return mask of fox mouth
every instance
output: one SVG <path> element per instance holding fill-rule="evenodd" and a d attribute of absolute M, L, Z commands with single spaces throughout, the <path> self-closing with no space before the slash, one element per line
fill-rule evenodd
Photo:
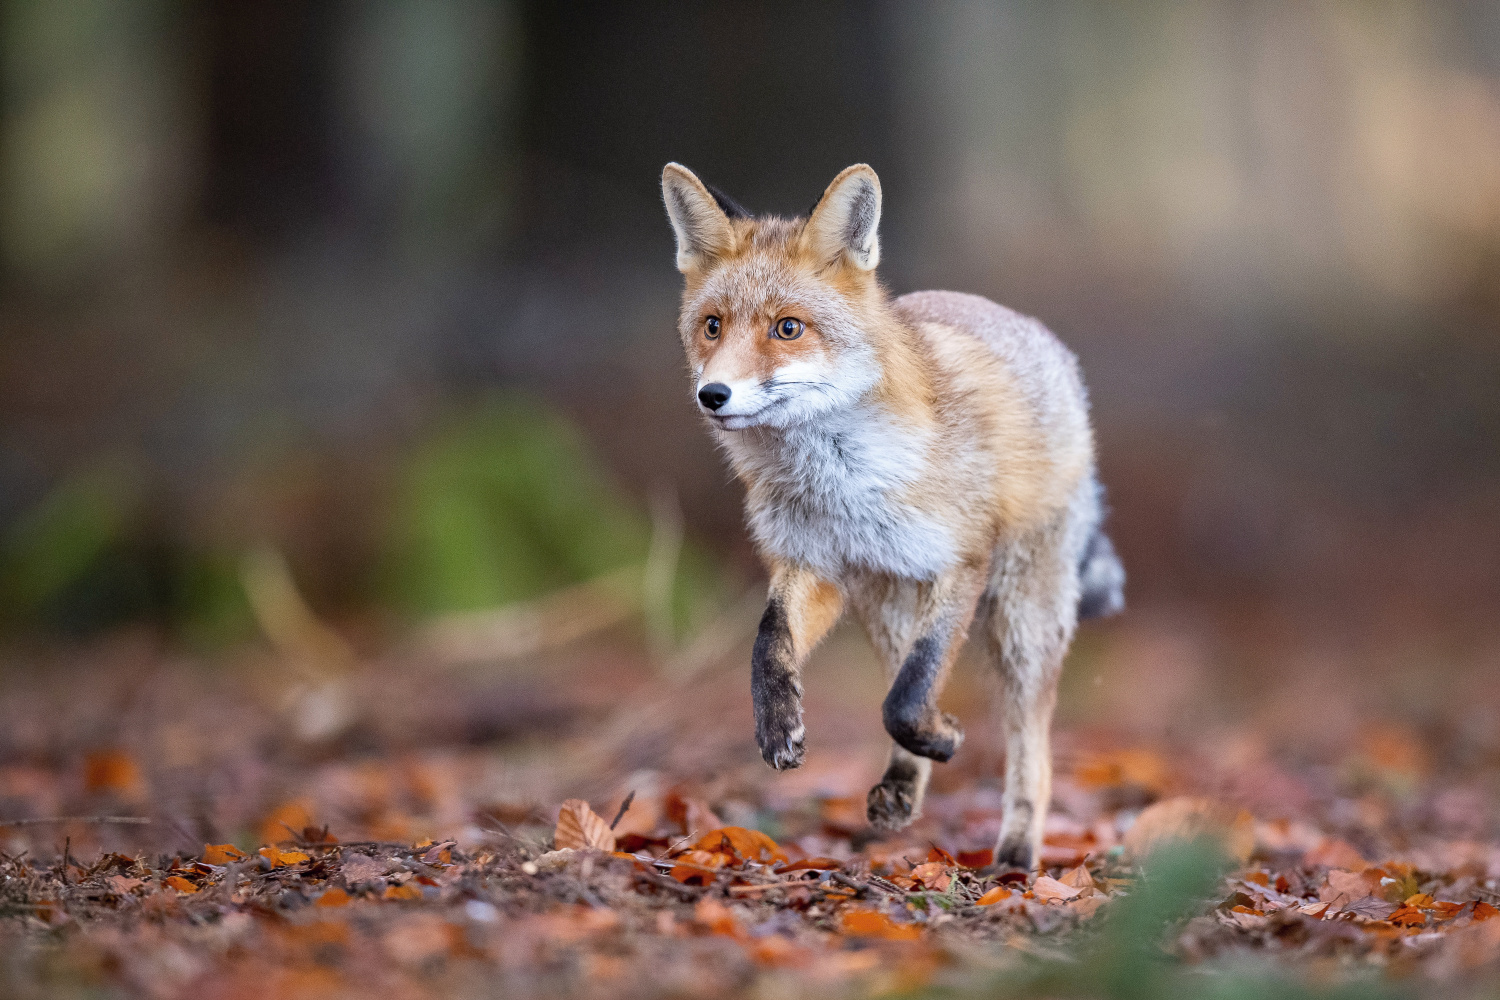
<path fill-rule="evenodd" d="M 703 410 L 704 414 L 718 427 L 725 430 L 735 430 L 744 429 L 756 425 L 764 414 L 776 404 L 772 403 L 748 414 L 721 414 Z"/>

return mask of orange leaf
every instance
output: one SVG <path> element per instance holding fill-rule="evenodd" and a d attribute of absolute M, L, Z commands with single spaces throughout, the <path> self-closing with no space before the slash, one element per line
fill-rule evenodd
<path fill-rule="evenodd" d="M 1412 895 L 1405 899 L 1403 905 L 1424 910 L 1435 908 L 1435 901 L 1431 895 L 1423 893 L 1418 893 Z"/>
<path fill-rule="evenodd" d="M 950 867 L 958 866 L 959 862 L 954 856 L 934 843 L 931 848 L 927 857 L 927 862 L 939 862 Z"/>
<path fill-rule="evenodd" d="M 910 940 L 920 937 L 920 928 L 913 925 L 896 924 L 884 911 L 869 909 L 849 909 L 844 911 L 841 920 L 841 930 L 851 936 L 884 938 L 894 940 Z"/>
<path fill-rule="evenodd" d="M 263 847 L 257 853 L 271 862 L 274 868 L 284 867 L 311 860 L 308 854 L 298 851 L 283 851 L 274 847 Z"/>
<path fill-rule="evenodd" d="M 981 851 L 960 851 L 957 856 L 958 863 L 965 868 L 976 869 L 982 868 L 992 863 L 993 859 L 993 850 L 986 849 Z"/>
<path fill-rule="evenodd" d="M 1444 920 L 1451 919 L 1457 916 L 1464 907 L 1465 904 L 1457 902 L 1439 900 L 1433 902 L 1433 911 L 1437 919 Z"/>
<path fill-rule="evenodd" d="M 927 887 L 936 888 L 939 881 L 943 882 L 945 888 L 949 879 L 944 864 L 940 862 L 925 862 L 914 867 L 911 872 L 911 877 L 921 882 Z"/>
<path fill-rule="evenodd" d="M 836 859 L 821 857 L 815 857 L 795 861 L 776 868 L 777 873 L 783 873 L 801 870 L 838 870 L 842 868 L 842 863 Z"/>
<path fill-rule="evenodd" d="M 766 863 L 778 861 L 785 862 L 789 858 L 776 842 L 760 831 L 736 826 L 728 826 L 707 832 L 693 846 L 694 850 L 713 851 L 724 851 L 726 842 L 729 850 L 742 860 Z"/>
<path fill-rule="evenodd" d="M 995 886 L 979 897 L 975 905 L 985 906 L 992 905 L 1010 898 L 1012 894 L 1011 890 L 1003 886 Z"/>
<path fill-rule="evenodd" d="M 738 919 L 732 910 L 717 900 L 705 897 L 694 906 L 694 920 L 714 934 L 739 938 L 743 933 Z"/>
<path fill-rule="evenodd" d="M 185 878 L 178 876 L 171 876 L 164 880 L 164 884 L 186 894 L 195 893 L 199 891 L 199 887 Z"/>
<path fill-rule="evenodd" d="M 1248 859 L 1254 848 L 1253 820 L 1249 813 L 1210 799 L 1183 796 L 1157 802 L 1143 811 L 1125 834 L 1124 845 L 1129 853 L 1138 858 L 1144 858 L 1157 848 L 1170 842 L 1207 839 L 1219 845 L 1226 854 L 1243 862 Z"/>
<path fill-rule="evenodd" d="M 614 851 L 616 844 L 615 835 L 605 820 L 593 811 L 585 800 L 571 799 L 564 802 L 560 810 L 554 836 L 555 849 L 595 849 Z"/>
<path fill-rule="evenodd" d="M 310 804 L 303 800 L 293 800 L 281 804 L 264 817 L 259 826 L 258 831 L 260 842 L 273 844 L 293 839 L 293 832 L 301 830 L 313 825 L 310 813 Z"/>
<path fill-rule="evenodd" d="M 1472 919 L 1477 922 L 1485 921 L 1500 915 L 1500 910 L 1490 904 L 1483 901 L 1479 901 L 1475 903 L 1472 913 Z"/>
<path fill-rule="evenodd" d="M 1033 886 L 1032 890 L 1036 898 L 1045 902 L 1069 900 L 1079 895 L 1080 890 L 1048 876 L 1042 875 L 1037 878 Z"/>
<path fill-rule="evenodd" d="M 215 845 L 211 844 L 205 844 L 202 859 L 204 863 L 215 865 L 226 865 L 243 859 L 247 856 L 232 844 Z"/>
<path fill-rule="evenodd" d="M 1401 926 L 1413 926 L 1425 924 L 1426 916 L 1421 910 L 1413 906 L 1402 906 L 1392 913 L 1388 919 L 1391 923 Z"/>
<path fill-rule="evenodd" d="M 413 900 L 422 898 L 422 890 L 415 885 L 391 885 L 386 888 L 382 894 L 382 900 Z"/>
<path fill-rule="evenodd" d="M 139 767 L 129 755 L 117 750 L 108 750 L 90 754 L 86 759 L 84 779 L 85 787 L 87 791 L 112 793 L 128 798 L 139 798 L 145 793 L 145 783 Z"/>
<path fill-rule="evenodd" d="M 344 889 L 337 887 L 333 887 L 324 892 L 313 905 L 320 907 L 340 907 L 349 904 L 350 897 Z"/>

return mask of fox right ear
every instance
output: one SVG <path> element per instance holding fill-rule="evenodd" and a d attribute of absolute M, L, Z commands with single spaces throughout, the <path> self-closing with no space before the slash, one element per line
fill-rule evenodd
<path fill-rule="evenodd" d="M 676 236 L 676 260 L 679 271 L 685 273 L 701 267 L 711 259 L 732 251 L 735 241 L 734 232 L 727 215 L 708 188 L 687 168 L 672 161 L 665 166 L 662 176 L 662 188 L 665 205 Z"/>

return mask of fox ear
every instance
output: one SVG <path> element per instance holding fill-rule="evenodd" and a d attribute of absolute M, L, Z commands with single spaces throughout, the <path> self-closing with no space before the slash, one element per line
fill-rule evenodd
<path fill-rule="evenodd" d="M 673 162 L 665 166 L 662 176 L 662 188 L 665 205 L 676 236 L 678 270 L 685 273 L 702 266 L 712 258 L 730 252 L 735 244 L 734 232 L 726 213 L 709 189 L 687 168 Z"/>
<path fill-rule="evenodd" d="M 881 186 L 875 171 L 867 164 L 857 164 L 844 169 L 830 184 L 813 210 L 805 231 L 811 247 L 821 260 L 832 262 L 842 255 L 854 266 L 862 270 L 873 270 L 879 262 L 878 226 L 881 209 Z"/>

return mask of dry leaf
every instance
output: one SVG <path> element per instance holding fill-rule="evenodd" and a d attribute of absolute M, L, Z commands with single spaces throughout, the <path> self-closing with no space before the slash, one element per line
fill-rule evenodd
<path fill-rule="evenodd" d="M 1476 922 L 1486 921 L 1492 918 L 1500 915 L 1500 910 L 1488 903 L 1483 901 L 1477 901 L 1472 912 L 1472 919 Z"/>
<path fill-rule="evenodd" d="M 975 905 L 984 906 L 992 905 L 1003 901 L 1011 897 L 1013 893 L 1007 888 L 1003 886 L 995 886 L 984 893 L 976 900 Z"/>
<path fill-rule="evenodd" d="M 1419 926 L 1426 923 L 1426 915 L 1416 906 L 1404 905 L 1395 910 L 1387 918 L 1390 922 L 1399 926 Z"/>
<path fill-rule="evenodd" d="M 693 846 L 694 851 L 723 851 L 727 850 L 742 860 L 762 863 L 783 862 L 788 860 L 787 855 L 774 840 L 760 831 L 741 827 L 729 826 L 710 831 L 702 836 Z"/>
<path fill-rule="evenodd" d="M 843 911 L 839 928 L 847 935 L 861 937 L 876 937 L 894 940 L 912 940 L 920 937 L 921 932 L 918 926 L 907 924 L 897 924 L 884 911 L 862 908 L 854 908 Z"/>
<path fill-rule="evenodd" d="M 987 866 L 993 862 L 993 850 L 988 849 L 979 851 L 960 851 L 957 856 L 958 863 L 963 867 L 971 869 L 979 869 Z"/>
<path fill-rule="evenodd" d="M 348 904 L 351 898 L 343 888 L 333 887 L 326 891 L 315 901 L 314 905 L 320 907 L 340 907 Z"/>
<path fill-rule="evenodd" d="M 1335 838 L 1326 838 L 1304 855 L 1303 863 L 1308 867 L 1322 867 L 1339 868 L 1355 871 L 1361 871 L 1371 866 L 1360 853 L 1345 841 Z"/>
<path fill-rule="evenodd" d="M 1367 872 L 1357 873 L 1335 869 L 1329 871 L 1326 884 L 1319 889 L 1319 899 L 1342 907 L 1380 892 L 1380 875 Z"/>
<path fill-rule="evenodd" d="M 352 885 L 373 880 L 381 877 L 387 872 L 387 864 L 382 860 L 359 854 L 346 854 L 343 859 L 341 867 L 345 881 Z"/>
<path fill-rule="evenodd" d="M 1219 845 L 1227 855 L 1242 863 L 1248 859 L 1254 848 L 1253 820 L 1248 812 L 1210 799 L 1183 796 L 1157 802 L 1143 811 L 1125 834 L 1124 845 L 1128 853 L 1141 859 L 1168 842 L 1207 839 Z"/>
<path fill-rule="evenodd" d="M 555 849 L 594 849 L 613 851 L 616 845 L 616 838 L 607 821 L 594 812 L 585 800 L 571 799 L 564 802 L 560 810 L 554 836 Z"/>
<path fill-rule="evenodd" d="M 1080 890 L 1097 888 L 1085 865 L 1079 865 L 1063 874 L 1059 879 L 1063 884 L 1071 886 Z"/>
<path fill-rule="evenodd" d="M 783 873 L 802 870 L 840 870 L 843 863 L 836 859 L 823 857 L 815 857 L 800 860 L 779 866 L 774 870 L 778 873 Z"/>
<path fill-rule="evenodd" d="M 140 768 L 130 756 L 119 750 L 109 750 L 92 753 L 88 756 L 85 763 L 84 783 L 87 791 L 109 793 L 129 799 L 137 799 L 145 796 L 146 786 Z"/>
<path fill-rule="evenodd" d="M 246 855 L 232 844 L 205 844 L 202 859 L 203 863 L 222 866 L 245 859 Z"/>
<path fill-rule="evenodd" d="M 390 885 L 384 891 L 381 898 L 385 900 L 416 900 L 422 898 L 422 892 L 420 888 L 414 885 Z"/>
<path fill-rule="evenodd" d="M 268 860 L 275 868 L 285 867 L 309 861 L 311 856 L 299 851 L 286 851 L 273 847 L 263 847 L 257 853 Z"/>
<path fill-rule="evenodd" d="M 1041 875 L 1036 880 L 1032 887 L 1032 891 L 1037 899 L 1046 902 L 1070 900 L 1079 895 L 1080 889 L 1074 886 L 1066 884 L 1049 876 Z"/>
<path fill-rule="evenodd" d="M 144 883 L 142 879 L 116 875 L 106 879 L 112 890 L 121 895 L 127 895 Z"/>
<path fill-rule="evenodd" d="M 182 893 L 187 894 L 195 893 L 199 891 L 199 887 L 190 881 L 183 877 L 174 875 L 169 877 L 164 880 L 164 884 Z"/>

